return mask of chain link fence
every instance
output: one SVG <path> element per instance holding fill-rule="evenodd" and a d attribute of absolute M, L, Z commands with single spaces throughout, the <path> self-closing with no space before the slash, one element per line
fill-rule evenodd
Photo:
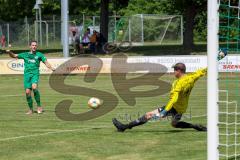
<path fill-rule="evenodd" d="M 164 44 L 182 44 L 183 32 L 182 16 L 176 15 L 172 16 L 150 15 L 145 15 L 141 14 L 128 17 L 112 16 L 109 17 L 109 27 L 108 25 L 109 32 L 108 36 L 109 42 L 120 43 L 124 41 L 130 42 L 134 45 L 142 45 L 155 44 L 159 45 Z M 38 40 L 40 48 L 62 48 L 61 41 L 61 16 L 52 15 L 50 16 L 43 16 L 41 22 L 34 19 L 26 17 L 17 21 L 12 22 L 8 22 L 0 21 L 0 40 L 1 44 L 0 47 L 4 48 L 10 44 L 15 47 L 20 48 L 24 48 L 28 45 L 30 40 Z M 95 30 L 99 32 L 100 30 L 100 16 L 91 16 L 79 15 L 77 16 L 69 16 L 69 36 L 71 36 L 71 30 L 76 29 L 81 38 L 88 27 L 91 31 Z"/>

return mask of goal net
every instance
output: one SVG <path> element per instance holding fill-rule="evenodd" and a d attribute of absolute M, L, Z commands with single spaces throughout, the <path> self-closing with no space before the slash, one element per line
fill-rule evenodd
<path fill-rule="evenodd" d="M 240 0 L 219 0 L 219 48 L 228 50 L 228 56 L 224 59 L 219 62 L 219 92 L 218 115 L 219 147 L 219 159 L 234 160 L 240 159 Z"/>
<path fill-rule="evenodd" d="M 176 15 L 152 15 L 142 14 L 139 14 L 128 17 L 123 17 L 119 18 L 116 24 L 116 27 L 114 31 L 115 35 L 115 41 L 119 42 L 122 41 L 127 41 L 132 42 L 133 45 L 147 45 L 174 44 L 182 44 L 183 38 L 183 31 L 182 16 Z"/>

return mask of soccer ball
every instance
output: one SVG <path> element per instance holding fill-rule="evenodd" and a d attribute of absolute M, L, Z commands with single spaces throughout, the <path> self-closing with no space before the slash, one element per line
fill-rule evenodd
<path fill-rule="evenodd" d="M 101 104 L 101 100 L 99 98 L 93 97 L 88 100 L 88 105 L 91 109 L 95 109 L 99 107 Z"/>
<path fill-rule="evenodd" d="M 224 58 L 227 54 L 227 50 L 223 49 L 220 49 L 218 55 L 218 60 L 220 60 Z"/>

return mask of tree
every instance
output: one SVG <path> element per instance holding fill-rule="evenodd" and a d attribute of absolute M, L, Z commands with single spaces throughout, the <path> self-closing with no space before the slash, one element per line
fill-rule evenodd
<path fill-rule="evenodd" d="M 103 43 L 108 42 L 108 28 L 109 12 L 109 0 L 101 0 L 101 8 L 100 23 L 100 32 L 102 36 Z"/>
<path fill-rule="evenodd" d="M 72 15 L 82 15 L 80 14 L 84 13 L 89 16 L 99 15 L 100 13 L 100 8 L 99 10 L 100 6 L 101 0 L 94 0 L 96 1 L 90 0 L 69 0 L 69 14 Z"/>
<path fill-rule="evenodd" d="M 184 23 L 184 30 L 183 45 L 186 54 L 190 54 L 194 47 L 194 31 L 195 27 L 206 28 L 206 23 L 204 25 L 204 21 L 205 23 L 207 18 L 206 15 L 202 12 L 206 12 L 207 8 L 207 0 L 160 0 L 162 1 L 150 0 L 147 1 L 143 0 L 130 0 L 127 8 L 124 8 L 120 11 L 126 15 L 141 14 L 172 14 L 183 15 Z M 199 21 L 201 22 L 201 26 L 199 25 Z M 196 33 L 201 35 L 203 33 Z M 206 16 L 198 16 L 200 15 L 204 15 Z M 206 33 L 206 29 L 204 30 Z M 199 31 L 198 28 L 197 31 Z M 207 37 L 203 38 L 204 39 Z"/>
<path fill-rule="evenodd" d="M 0 0 L 0 20 L 9 21 L 15 21 L 19 19 L 22 19 L 27 16 L 28 17 L 33 17 L 35 16 L 35 12 L 33 8 L 35 4 L 36 1 L 34 0 L 31 1 L 27 0 Z M 60 14 L 61 9 L 61 5 L 59 0 L 44 0 L 44 4 L 40 7 L 42 7 L 42 13 L 43 15 L 50 14 Z"/>
<path fill-rule="evenodd" d="M 120 13 L 124 15 L 129 16 L 136 14 L 163 14 L 165 10 L 164 8 L 167 7 L 163 5 L 165 5 L 166 4 L 162 2 L 165 0 L 160 1 L 152 0 L 145 1 L 147 0 L 129 0 L 127 7 L 122 8 L 120 11 Z"/>
<path fill-rule="evenodd" d="M 184 30 L 183 45 L 185 52 L 188 54 L 192 52 L 194 45 L 194 32 L 193 34 L 194 26 L 194 20 L 196 16 L 197 12 L 197 6 L 192 2 L 188 4 L 184 10 L 183 8 L 184 25 Z"/>
<path fill-rule="evenodd" d="M 178 10 L 183 14 L 184 22 L 184 29 L 183 46 L 186 53 L 186 54 L 190 54 L 192 51 L 194 47 L 194 27 L 197 25 L 196 16 L 202 12 L 206 12 L 207 8 L 207 0 L 185 0 L 177 1 L 179 0 L 175 0 L 170 2 L 172 2 L 172 7 Z M 205 19 L 207 19 L 206 16 Z M 202 18 L 204 18 L 203 16 Z"/>
<path fill-rule="evenodd" d="M 61 1 L 59 0 L 43 0 L 44 3 L 42 7 L 43 13 L 41 14 L 46 15 L 57 15 L 61 13 Z"/>
<path fill-rule="evenodd" d="M 101 4 L 100 19 L 100 32 L 102 36 L 103 40 L 103 43 L 108 42 L 108 30 L 109 14 L 109 9 L 110 1 L 108 0 L 101 0 Z M 122 8 L 127 6 L 128 2 L 128 0 L 114 0 L 116 1 L 112 1 L 111 10 L 115 10 L 111 12 L 113 15 L 113 12 L 117 12 L 116 13 Z"/>
<path fill-rule="evenodd" d="M 26 16 L 31 16 L 32 14 L 33 7 L 35 3 L 35 1 L 23 0 L 0 0 L 0 20 L 8 21 L 12 21 L 23 18 Z"/>

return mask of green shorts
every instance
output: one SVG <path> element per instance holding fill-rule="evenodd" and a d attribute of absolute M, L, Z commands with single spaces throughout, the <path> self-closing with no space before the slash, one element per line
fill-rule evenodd
<path fill-rule="evenodd" d="M 31 89 L 32 88 L 32 84 L 38 84 L 39 80 L 39 74 L 27 73 L 25 73 L 24 76 L 24 89 Z"/>

